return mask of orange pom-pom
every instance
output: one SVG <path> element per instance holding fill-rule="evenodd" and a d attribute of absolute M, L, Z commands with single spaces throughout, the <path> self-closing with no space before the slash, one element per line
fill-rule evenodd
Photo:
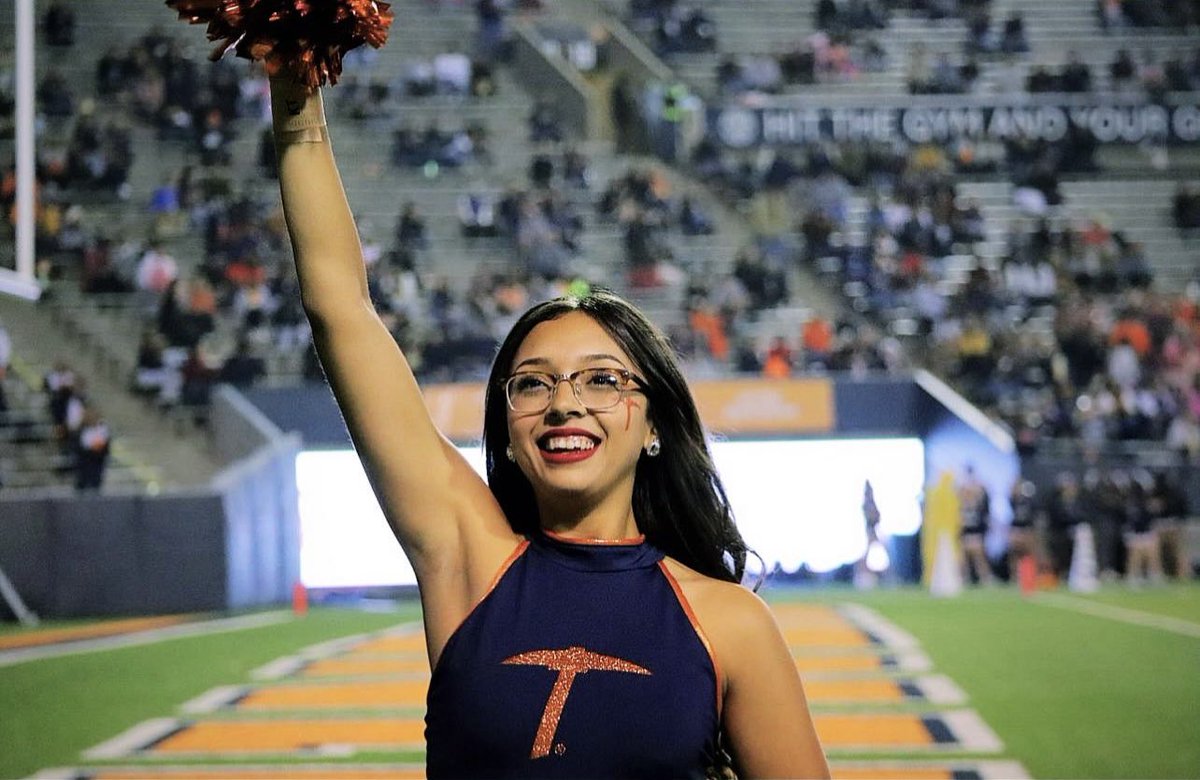
<path fill-rule="evenodd" d="M 378 48 L 385 44 L 393 18 L 390 3 L 379 0 L 166 0 L 166 4 L 178 13 L 180 18 L 194 24 L 207 24 L 207 38 L 219 42 L 209 57 L 216 61 L 232 47 L 238 57 L 263 62 L 270 75 L 290 74 L 297 81 L 313 88 L 326 84 L 336 84 L 342 69 L 342 58 L 345 53 L 365 44 Z"/>

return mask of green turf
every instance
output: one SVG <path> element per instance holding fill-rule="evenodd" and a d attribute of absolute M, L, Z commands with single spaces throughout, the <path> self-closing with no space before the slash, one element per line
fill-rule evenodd
<path fill-rule="evenodd" d="M 918 638 L 939 672 L 948 675 L 969 694 L 970 703 L 1005 742 L 1004 756 L 1020 761 L 1036 777 L 1105 778 L 1128 777 L 1200 777 L 1200 640 L 1035 603 L 1005 589 L 970 591 L 953 600 L 936 600 L 917 590 L 881 591 L 864 594 L 845 589 L 806 592 L 770 591 L 767 598 L 781 600 L 853 601 L 871 607 Z M 0 668 L 0 778 L 20 777 L 46 767 L 79 764 L 81 752 L 146 719 L 175 715 L 183 702 L 215 686 L 249 681 L 248 672 L 263 663 L 333 637 L 377 629 L 417 617 L 414 604 L 395 614 L 316 609 L 306 619 L 269 627 Z M 1176 586 L 1132 592 L 1110 587 L 1086 599 L 1200 623 L 1200 586 Z M 420 755 L 390 753 L 355 756 L 354 760 L 420 760 Z"/>
<path fill-rule="evenodd" d="M 215 686 L 247 681 L 250 670 L 320 641 L 366 631 L 376 630 L 419 617 L 415 603 L 393 613 L 370 613 L 341 609 L 313 609 L 305 618 L 266 627 L 163 642 L 151 645 L 29 662 L 0 668 L 0 778 L 22 777 L 44 767 L 77 764 L 81 752 L 146 719 L 174 715 L 183 702 Z"/>
<path fill-rule="evenodd" d="M 1149 586 L 1134 590 L 1119 586 L 1109 586 L 1096 593 L 1083 597 L 1094 601 L 1180 619 L 1200 624 L 1200 599 L 1195 586 L 1174 584 L 1163 586 Z"/>
<path fill-rule="evenodd" d="M 1200 774 L 1200 640 L 1040 605 L 1009 590 L 970 591 L 955 599 L 933 599 L 915 591 L 821 596 L 833 600 L 853 600 L 873 608 L 917 637 L 932 660 L 936 671 L 948 675 L 970 694 L 970 703 L 1005 742 L 1006 754 L 1021 761 L 1035 777 L 1090 778 L 1194 778 Z M 1200 588 L 1188 587 L 1176 594 L 1187 610 L 1200 605 Z"/>

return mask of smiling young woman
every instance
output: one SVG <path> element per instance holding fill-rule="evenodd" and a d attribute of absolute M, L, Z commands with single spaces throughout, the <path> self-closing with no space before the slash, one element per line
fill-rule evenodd
<path fill-rule="evenodd" d="M 432 673 L 426 722 L 428 777 L 697 777 L 734 770 L 746 777 L 828 777 L 794 662 L 765 603 L 739 584 L 747 554 L 711 460 L 698 414 L 667 340 L 637 310 L 614 295 L 601 293 L 541 303 L 519 319 L 498 352 L 485 400 L 486 483 L 433 425 L 409 365 L 370 304 L 359 242 L 325 130 L 320 93 L 284 80 L 271 81 L 281 192 L 304 304 L 323 366 L 385 515 L 418 575 Z"/>

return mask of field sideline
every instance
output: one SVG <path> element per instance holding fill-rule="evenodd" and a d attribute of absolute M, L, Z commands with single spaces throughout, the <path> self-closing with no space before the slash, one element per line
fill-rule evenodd
<path fill-rule="evenodd" d="M 1183 778 L 1200 776 L 1200 598 L 1200 586 L 1193 585 L 1131 591 L 1114 587 L 1086 597 L 1058 592 L 1026 599 L 1009 589 L 976 590 L 951 600 L 936 600 L 919 591 L 769 590 L 766 597 L 784 609 L 797 604 L 867 606 L 918 640 L 937 671 L 961 687 L 973 708 L 1003 741 L 1005 757 L 1019 761 L 1033 777 L 1065 778 Z M 0 666 L 0 778 L 22 778 L 45 768 L 80 765 L 82 752 L 143 721 L 178 715 L 181 704 L 218 686 L 251 682 L 250 672 L 276 659 L 334 638 L 380 630 L 420 618 L 415 603 L 386 612 L 316 607 L 307 617 L 261 626 Z M 393 752 L 355 755 L 356 761 L 419 761 L 420 754 Z M 22 629 L 0 626 L 0 641 L 22 637 Z"/>

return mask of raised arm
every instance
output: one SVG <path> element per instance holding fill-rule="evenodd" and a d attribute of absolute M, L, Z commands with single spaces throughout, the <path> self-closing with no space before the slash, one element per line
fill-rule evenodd
<path fill-rule="evenodd" d="M 274 126 L 283 206 L 295 258 L 303 305 L 312 327 L 315 345 L 357 450 L 388 521 L 413 564 L 427 601 L 431 593 L 435 602 L 425 607 L 448 608 L 447 620 L 455 625 L 460 601 L 471 602 L 512 547 L 513 535 L 486 485 L 433 424 L 410 367 L 369 300 L 365 269 L 357 232 L 328 140 L 319 90 L 311 91 L 288 80 L 271 80 Z"/>

